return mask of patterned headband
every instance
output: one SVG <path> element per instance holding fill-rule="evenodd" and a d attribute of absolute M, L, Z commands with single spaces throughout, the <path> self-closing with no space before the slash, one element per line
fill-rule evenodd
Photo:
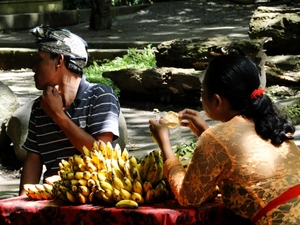
<path fill-rule="evenodd" d="M 39 50 L 53 53 L 62 54 L 69 57 L 71 62 L 82 69 L 86 66 L 88 58 L 88 54 L 87 52 L 88 46 L 86 42 L 80 37 L 74 34 L 67 30 L 63 29 L 56 28 L 46 25 L 41 25 L 34 28 L 30 31 L 36 38 L 36 42 L 39 48 Z"/>

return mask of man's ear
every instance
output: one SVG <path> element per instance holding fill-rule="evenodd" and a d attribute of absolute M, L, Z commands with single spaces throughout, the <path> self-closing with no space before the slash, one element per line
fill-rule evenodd
<path fill-rule="evenodd" d="M 59 67 L 63 61 L 64 60 L 64 56 L 61 54 L 59 54 L 58 57 L 57 67 Z"/>

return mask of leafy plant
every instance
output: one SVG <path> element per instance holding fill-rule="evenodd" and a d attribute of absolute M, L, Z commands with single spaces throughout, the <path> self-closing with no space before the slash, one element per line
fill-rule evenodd
<path fill-rule="evenodd" d="M 190 158 L 192 155 L 196 146 L 196 141 L 193 140 L 189 142 L 180 143 L 174 146 L 173 149 L 173 150 L 177 157 L 183 157 Z"/>
<path fill-rule="evenodd" d="M 300 124 L 300 101 L 297 102 L 293 104 L 288 105 L 282 108 L 283 112 L 287 114 L 287 115 L 292 121 L 295 125 Z"/>
<path fill-rule="evenodd" d="M 112 87 L 116 94 L 119 95 L 120 89 L 115 85 L 111 79 L 102 76 L 103 72 L 111 71 L 115 71 L 125 69 L 136 69 L 151 68 L 156 67 L 156 61 L 155 57 L 154 50 L 151 46 L 150 44 L 141 51 L 136 50 L 138 49 L 133 48 L 129 48 L 126 55 L 122 57 L 117 57 L 112 60 L 104 60 L 100 66 L 95 60 L 91 66 L 89 66 L 84 69 L 84 73 L 87 77 L 87 81 L 94 83 L 101 83 L 106 85 Z"/>

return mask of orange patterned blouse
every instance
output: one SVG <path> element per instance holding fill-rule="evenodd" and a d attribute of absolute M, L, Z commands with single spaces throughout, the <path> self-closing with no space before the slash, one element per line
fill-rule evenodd
<path fill-rule="evenodd" d="M 228 122 L 222 123 L 208 129 L 200 136 L 192 158 L 186 170 L 176 157 L 166 160 L 165 164 L 164 173 L 168 180 L 176 198 L 181 205 L 188 206 L 198 206 L 203 203 L 208 196 L 212 193 L 217 184 L 220 188 L 224 204 L 235 213 L 245 218 L 251 218 L 271 200 L 275 198 L 283 192 L 300 182 L 300 151 L 293 141 L 287 141 L 277 147 L 259 137 L 255 131 L 253 122 L 240 116 L 236 116 Z M 285 204 L 279 206 L 268 213 L 254 224 L 274 224 L 300 224 L 300 197 L 296 197 Z"/>

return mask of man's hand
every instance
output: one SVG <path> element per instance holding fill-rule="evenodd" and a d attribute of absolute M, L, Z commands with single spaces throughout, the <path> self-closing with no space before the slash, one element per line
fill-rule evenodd
<path fill-rule="evenodd" d="M 51 118 L 54 122 L 57 115 L 64 112 L 64 107 L 62 98 L 58 91 L 58 86 L 52 87 L 48 86 L 43 92 L 43 95 L 41 100 L 41 104 L 40 106 L 50 118 Z"/>

